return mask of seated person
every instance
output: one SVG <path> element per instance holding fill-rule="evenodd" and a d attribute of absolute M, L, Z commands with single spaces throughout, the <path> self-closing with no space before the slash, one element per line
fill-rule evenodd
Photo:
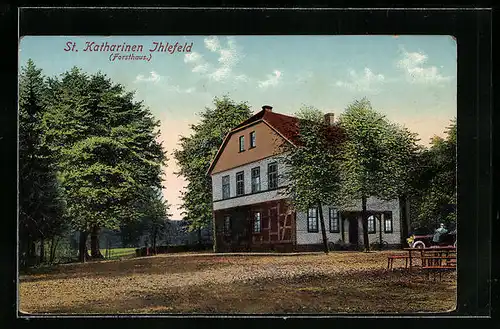
<path fill-rule="evenodd" d="M 444 226 L 444 225 L 445 224 L 441 223 L 439 228 L 435 230 L 435 232 L 433 238 L 433 242 L 435 243 L 439 243 L 441 240 L 441 236 L 447 233 L 448 231 Z"/>

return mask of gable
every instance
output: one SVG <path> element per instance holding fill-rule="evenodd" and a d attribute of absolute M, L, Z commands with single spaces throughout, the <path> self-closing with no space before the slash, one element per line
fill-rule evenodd
<path fill-rule="evenodd" d="M 211 173 L 213 174 L 237 167 L 281 153 L 280 147 L 286 140 L 266 123 L 262 121 L 258 121 L 254 123 L 232 132 L 226 139 L 225 143 L 219 151 L 218 157 L 213 161 Z M 254 148 L 250 148 L 250 132 L 255 132 L 256 144 Z M 239 152 L 239 140 L 240 136 L 244 136 L 244 152 Z"/>

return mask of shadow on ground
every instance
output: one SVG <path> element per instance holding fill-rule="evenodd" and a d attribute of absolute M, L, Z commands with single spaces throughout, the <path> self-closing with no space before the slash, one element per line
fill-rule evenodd
<path fill-rule="evenodd" d="M 179 257 L 166 257 L 159 256 L 155 257 L 143 257 L 124 260 L 98 261 L 92 261 L 84 263 L 75 263 L 35 269 L 20 275 L 20 282 L 30 282 L 43 281 L 49 279 L 64 279 L 113 276 L 114 277 L 144 274 L 155 274 L 178 273 L 198 271 L 225 266 L 231 264 L 231 261 L 221 258 L 214 261 L 214 257 L 184 257 L 180 260 Z M 181 261 L 182 266 L 178 266 Z"/>
<path fill-rule="evenodd" d="M 104 300 L 76 303 L 69 305 L 56 306 L 46 309 L 46 313 L 95 313 L 104 314 L 131 313 L 141 314 L 148 313 L 190 313 L 205 314 L 224 313 L 253 314 L 362 313 L 395 313 L 448 312 L 456 307 L 456 278 L 454 273 L 444 274 L 441 281 L 428 280 L 421 270 L 410 272 L 403 270 L 388 271 L 376 269 L 324 275 L 308 275 L 286 279 L 262 279 L 226 284 L 214 284 L 166 288 L 159 291 L 136 291 L 123 298 L 112 296 Z"/>

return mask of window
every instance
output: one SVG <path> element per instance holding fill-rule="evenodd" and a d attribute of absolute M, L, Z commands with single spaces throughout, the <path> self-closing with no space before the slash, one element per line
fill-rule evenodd
<path fill-rule="evenodd" d="M 251 189 L 252 193 L 259 192 L 260 190 L 260 167 L 256 167 L 251 170 Z"/>
<path fill-rule="evenodd" d="M 243 152 L 245 150 L 244 141 L 244 136 L 240 136 L 239 139 L 239 152 Z"/>
<path fill-rule="evenodd" d="M 261 232 L 261 214 L 260 212 L 256 212 L 254 215 L 254 221 L 253 230 L 256 234 L 257 233 Z"/>
<path fill-rule="evenodd" d="M 392 233 L 393 231 L 393 225 L 392 216 L 392 212 L 384 212 L 384 233 Z"/>
<path fill-rule="evenodd" d="M 370 215 L 368 218 L 368 233 L 376 233 L 376 222 L 375 217 L 374 215 Z"/>
<path fill-rule="evenodd" d="M 268 164 L 268 189 L 276 189 L 278 186 L 278 170 L 277 163 L 275 162 Z"/>
<path fill-rule="evenodd" d="M 311 208 L 308 210 L 307 223 L 307 231 L 310 232 L 318 232 L 318 223 L 317 208 Z"/>
<path fill-rule="evenodd" d="M 229 175 L 227 175 L 222 177 L 222 198 L 225 199 L 229 198 L 230 196 L 230 182 Z"/>
<path fill-rule="evenodd" d="M 244 172 L 239 172 L 237 173 L 236 174 L 236 195 L 244 195 Z"/>
<path fill-rule="evenodd" d="M 256 138 L 255 131 L 254 131 L 250 133 L 250 148 L 254 148 L 256 145 Z"/>
<path fill-rule="evenodd" d="M 224 219 L 224 232 L 225 234 L 229 234 L 230 233 L 231 225 L 231 220 L 230 216 L 225 216 Z"/>
<path fill-rule="evenodd" d="M 330 232 L 333 233 L 338 233 L 340 232 L 339 223 L 339 215 L 337 210 L 333 208 L 329 208 L 329 220 Z"/>

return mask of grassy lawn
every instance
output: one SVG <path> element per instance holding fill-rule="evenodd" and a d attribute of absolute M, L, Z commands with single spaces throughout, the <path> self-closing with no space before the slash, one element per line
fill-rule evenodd
<path fill-rule="evenodd" d="M 328 254 L 253 256 L 226 256 L 219 254 L 173 254 L 80 264 L 61 265 L 43 273 L 20 276 L 19 294 L 20 298 L 20 310 L 27 313 L 234 313 L 264 314 L 269 313 L 373 313 L 446 312 L 454 309 L 456 301 L 456 277 L 454 272 L 444 274 L 442 280 L 427 279 L 425 273 L 416 268 L 411 272 L 396 268 L 402 264 L 395 262 L 395 271 L 385 271 L 388 251 L 370 253 L 356 252 L 333 252 Z"/>
<path fill-rule="evenodd" d="M 106 258 L 108 259 L 126 258 L 135 256 L 135 252 L 136 248 L 117 248 L 107 249 L 103 248 L 105 249 L 101 249 L 101 253 L 105 256 L 109 253 L 109 257 Z"/>

